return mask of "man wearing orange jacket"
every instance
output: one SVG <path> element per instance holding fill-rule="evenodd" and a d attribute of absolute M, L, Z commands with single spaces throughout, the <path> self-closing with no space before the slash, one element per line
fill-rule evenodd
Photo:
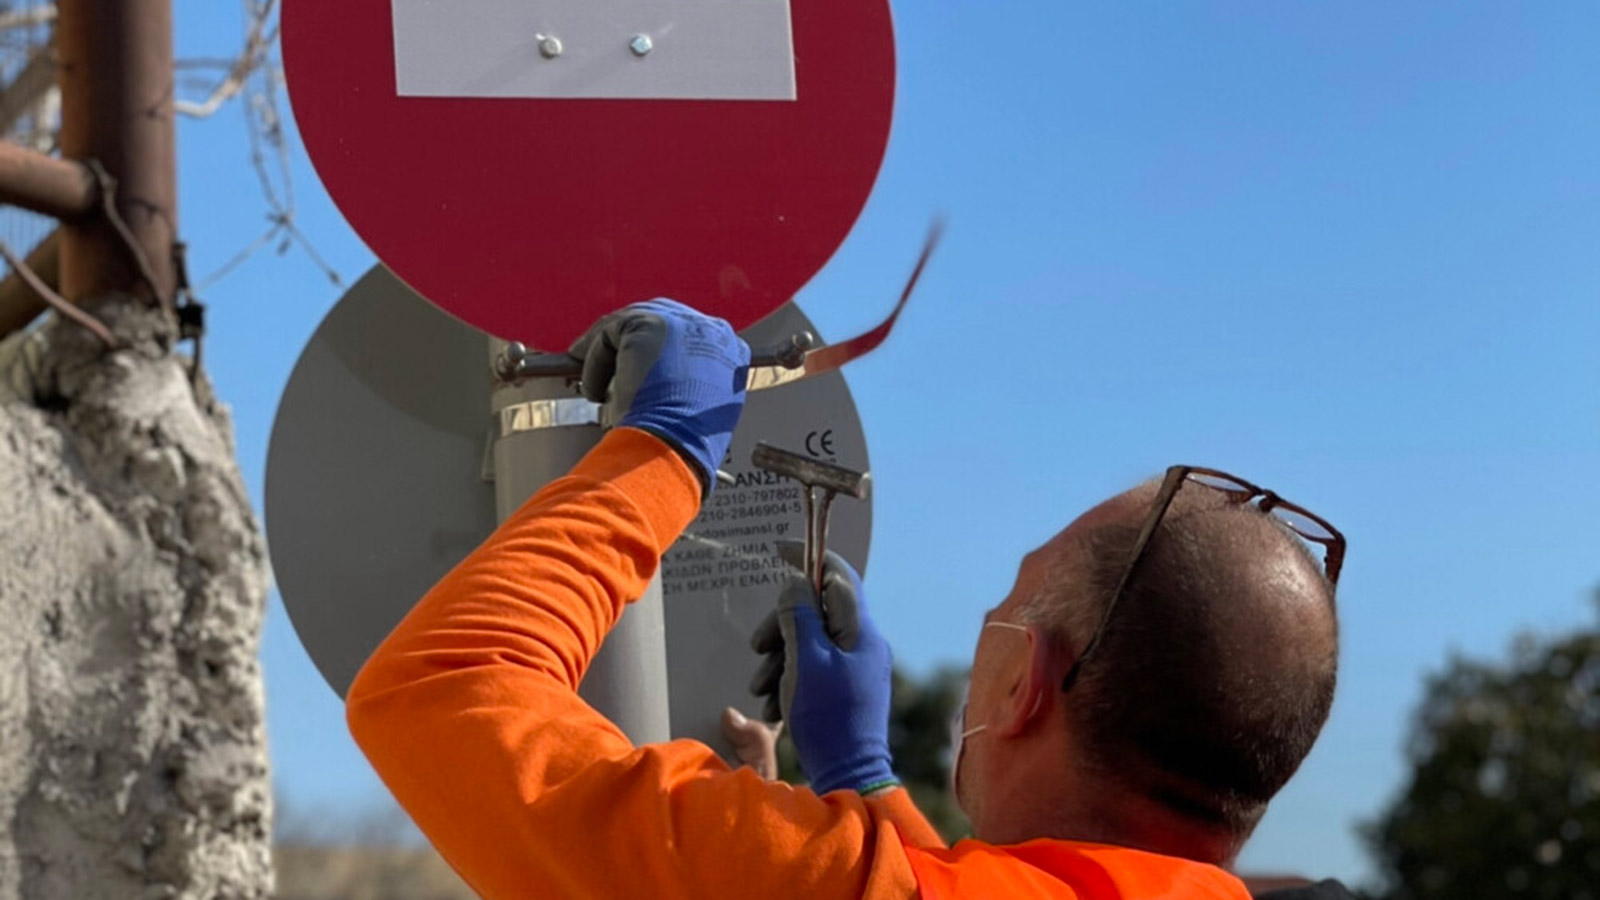
<path fill-rule="evenodd" d="M 1332 595 L 1344 542 L 1328 524 L 1273 494 L 1221 473 L 1175 467 L 1159 485 L 1144 485 L 1095 507 L 1024 561 L 1013 593 L 984 618 L 955 765 L 958 796 L 977 838 L 945 849 L 895 781 L 887 743 L 889 649 L 866 612 L 860 582 L 839 559 L 830 560 L 822 598 L 797 578 L 756 641 L 770 656 L 754 686 L 776 697 L 814 789 L 800 789 L 727 767 L 709 748 L 690 740 L 636 747 L 575 693 L 600 642 L 709 494 L 742 405 L 749 350 L 725 323 L 662 300 L 607 316 L 573 350 L 585 359 L 583 386 L 615 427 L 569 475 L 546 486 L 427 594 L 368 661 L 347 694 L 349 727 L 387 785 L 452 866 L 484 898 L 951 898 L 1247 898 L 1245 886 L 1226 869 L 1272 797 L 1310 749 L 1331 704 L 1338 650 Z M 1323 547 L 1322 568 L 1296 534 Z"/>

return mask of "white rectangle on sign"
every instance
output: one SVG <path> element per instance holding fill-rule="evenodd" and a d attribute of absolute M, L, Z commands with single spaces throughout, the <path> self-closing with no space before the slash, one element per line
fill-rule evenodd
<path fill-rule="evenodd" d="M 398 94 L 402 96 L 497 98 L 601 98 L 622 99 L 795 100 L 796 92 L 789 0 L 392 0 Z"/>

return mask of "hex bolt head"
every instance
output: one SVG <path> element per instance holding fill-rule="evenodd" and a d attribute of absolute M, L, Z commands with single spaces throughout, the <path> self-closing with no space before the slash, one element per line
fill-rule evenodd
<path fill-rule="evenodd" d="M 653 48 L 653 41 L 649 35 L 644 34 L 640 34 L 633 37 L 629 44 L 630 51 L 637 57 L 643 57 L 649 54 Z"/>
<path fill-rule="evenodd" d="M 541 56 L 549 61 L 561 56 L 564 50 L 563 44 L 558 37 L 551 35 L 538 35 L 538 47 Z"/>

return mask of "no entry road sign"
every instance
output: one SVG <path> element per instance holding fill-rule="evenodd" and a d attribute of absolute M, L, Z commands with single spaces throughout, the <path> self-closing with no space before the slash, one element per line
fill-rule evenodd
<path fill-rule="evenodd" d="M 893 32 L 887 0 L 462 0 L 285 0 L 282 14 L 284 58 L 297 121 L 318 174 L 351 225 L 391 269 L 420 294 L 479 329 L 545 349 L 562 350 L 600 314 L 635 300 L 667 295 L 746 327 L 787 301 L 832 255 L 853 225 L 876 179 L 889 132 L 894 90 Z"/>

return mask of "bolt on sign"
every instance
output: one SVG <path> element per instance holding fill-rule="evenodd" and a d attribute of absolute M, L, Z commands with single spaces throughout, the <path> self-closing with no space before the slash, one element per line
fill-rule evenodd
<path fill-rule="evenodd" d="M 545 350 L 562 350 L 601 314 L 635 301 L 667 295 L 746 328 L 788 301 L 834 253 L 854 223 L 876 179 L 888 137 L 894 96 L 894 43 L 888 0 L 326 0 L 285 0 L 282 13 L 284 62 L 295 116 L 318 174 L 343 215 L 383 262 L 420 295 L 476 328 Z"/>

